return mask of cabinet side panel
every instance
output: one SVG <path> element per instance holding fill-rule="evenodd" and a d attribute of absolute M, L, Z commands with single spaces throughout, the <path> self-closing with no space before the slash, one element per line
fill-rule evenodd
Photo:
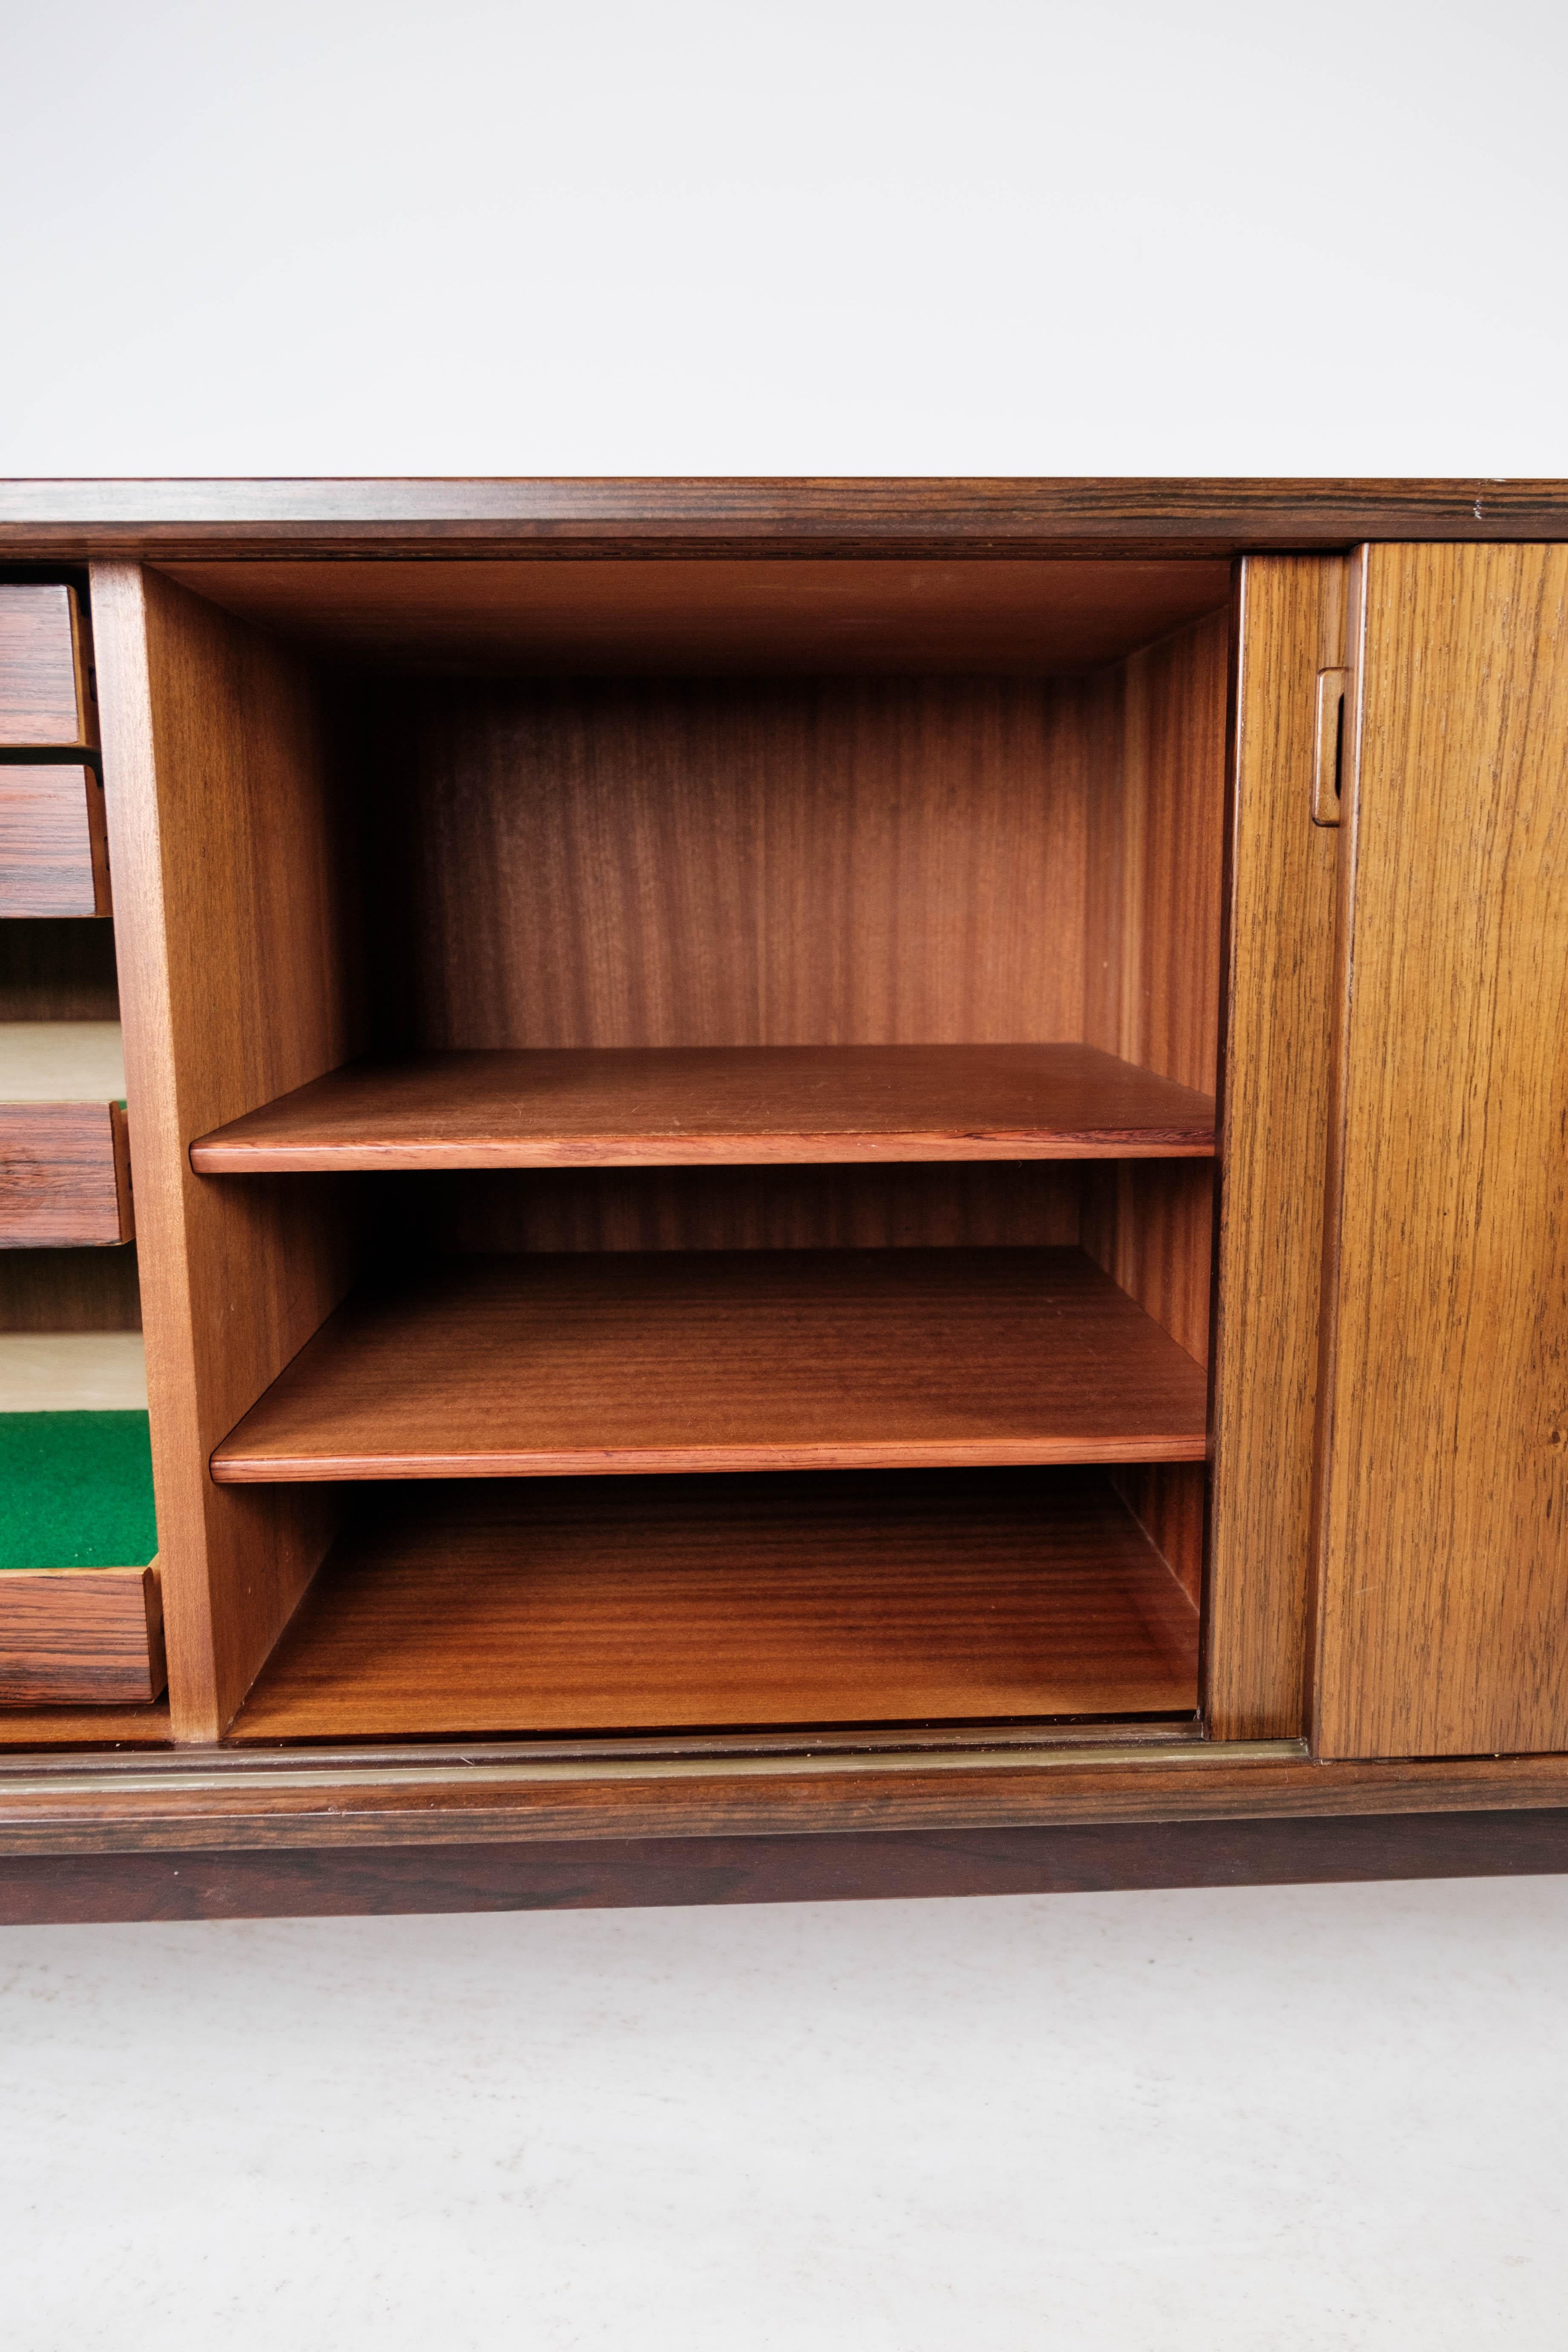
<path fill-rule="evenodd" d="M 1568 546 L 1374 547 L 1369 554 L 1342 1070 L 1340 1207 L 1326 1430 L 1316 1737 L 1325 1757 L 1369 1757 L 1561 1749 L 1568 1746 Z"/>
<path fill-rule="evenodd" d="M 1092 775 L 1089 806 L 1089 950 L 1085 1041 L 1192 1087 L 1213 1093 L 1217 1058 L 1220 909 L 1229 616 L 1222 608 L 1133 656 L 1089 683 L 1084 704 Z"/>
<path fill-rule="evenodd" d="M 331 1532 L 325 1497 L 240 1496 L 210 1482 L 207 1455 L 341 1298 L 350 1273 L 331 1188 L 199 1180 L 188 1166 L 193 1138 L 342 1062 L 351 1052 L 325 735 L 309 674 L 295 656 L 137 565 L 94 566 L 93 592 L 110 848 L 117 882 L 118 945 L 173 1723 L 176 1738 L 212 1738 L 225 1727 L 313 1571 Z"/>
<path fill-rule="evenodd" d="M 1232 770 L 1215 1328 L 1206 1707 L 1215 1738 L 1290 1737 L 1301 1731 L 1309 1603 L 1338 832 L 1310 822 L 1316 671 L 1339 660 L 1345 565 L 1340 558 L 1249 557 L 1240 569 Z"/>

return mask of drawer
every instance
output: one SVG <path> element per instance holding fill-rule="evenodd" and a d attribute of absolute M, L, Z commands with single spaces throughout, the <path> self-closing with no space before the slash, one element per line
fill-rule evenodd
<path fill-rule="evenodd" d="M 160 1696 L 165 1679 L 161 1601 L 156 1568 L 152 1567 L 0 1571 L 0 1706 L 147 1705 Z"/>
<path fill-rule="evenodd" d="M 0 1102 L 0 1247 L 46 1247 L 121 1244 L 133 1238 L 125 1113 L 119 1102 Z"/>
<path fill-rule="evenodd" d="M 92 768 L 75 764 L 0 763 L 0 917 L 108 917 L 111 912 L 101 781 Z"/>
<path fill-rule="evenodd" d="M 9 1402 L 25 1384 L 39 1406 L 0 1411 L 0 1489 L 8 1506 L 0 1516 L 0 1707 L 140 1706 L 155 1701 L 164 1683 L 163 1627 L 147 1412 L 142 1409 L 58 1409 L 58 1395 L 81 1384 L 94 1334 L 51 1362 L 48 1342 L 0 1337 L 0 1361 L 9 1357 L 4 1392 Z M 121 1355 L 110 1366 L 107 1393 L 135 1386 Z M 0 1712 L 0 1740 L 11 1727 Z"/>
<path fill-rule="evenodd" d="M 88 635 L 74 589 L 62 584 L 0 584 L 0 747 L 24 749 L 95 747 L 98 741 L 96 703 L 93 698 Z"/>

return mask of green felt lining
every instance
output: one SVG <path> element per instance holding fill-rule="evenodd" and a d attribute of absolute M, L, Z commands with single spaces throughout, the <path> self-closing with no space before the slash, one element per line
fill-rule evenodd
<path fill-rule="evenodd" d="M 153 1559 L 157 1547 L 146 1411 L 0 1412 L 0 1570 L 144 1565 Z"/>

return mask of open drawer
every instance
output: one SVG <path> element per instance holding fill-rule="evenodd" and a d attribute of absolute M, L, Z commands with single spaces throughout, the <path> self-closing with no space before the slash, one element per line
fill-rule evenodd
<path fill-rule="evenodd" d="M 162 1612 L 146 1412 L 128 1410 L 0 1412 L 0 1480 L 7 1503 L 0 1530 L 0 1707 L 142 1706 L 158 1698 L 165 1680 Z M 59 1349 L 59 1341 L 12 1336 L 6 1351 Z M 15 1365 L 6 1392 L 18 1385 Z"/>
<path fill-rule="evenodd" d="M 119 1244 L 132 1238 L 133 1225 L 120 1032 L 114 1022 L 0 1022 L 0 1249 Z"/>

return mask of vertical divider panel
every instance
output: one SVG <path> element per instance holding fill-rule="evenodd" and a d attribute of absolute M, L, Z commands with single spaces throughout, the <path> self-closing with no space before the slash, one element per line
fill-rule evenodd
<path fill-rule="evenodd" d="M 335 1181 L 200 1180 L 188 1165 L 194 1137 L 343 1062 L 357 1046 L 345 888 L 334 824 L 332 764 L 324 707 L 308 666 L 287 648 L 138 564 L 95 564 L 92 589 L 110 855 L 118 884 L 118 948 L 173 1727 L 179 1741 L 210 1740 L 222 1733 L 320 1562 L 334 1526 L 331 1490 L 248 1495 L 212 1484 L 209 1453 L 339 1302 L 352 1276 L 352 1253 Z"/>
<path fill-rule="evenodd" d="M 1228 626 L 1219 612 L 1131 656 L 1096 684 L 1096 791 L 1092 797 L 1089 939 L 1093 941 L 1083 1031 L 1085 1041 L 1180 1083 L 1212 1093 L 1215 1083 Z M 1084 1244 L 1108 1272 L 1199 1361 L 1206 1360 L 1213 1172 L 1206 1162 L 1116 1162 L 1092 1171 Z"/>
<path fill-rule="evenodd" d="M 1332 1010 L 1338 831 L 1311 823 L 1316 673 L 1342 663 L 1346 566 L 1343 558 L 1246 558 L 1237 593 L 1226 908 L 1225 1024 L 1220 1096 L 1221 1182 L 1215 1292 L 1212 1485 L 1205 1675 L 1207 1720 L 1215 1738 L 1299 1737 L 1304 1724 L 1304 1674 L 1310 1609 L 1313 1475 Z"/>
<path fill-rule="evenodd" d="M 1096 788 L 1091 799 L 1085 1040 L 1202 1092 L 1214 1091 L 1217 1054 L 1220 906 L 1229 628 L 1223 610 L 1182 628 L 1092 681 Z M 1144 1160 L 1086 1168 L 1083 1246 L 1199 1363 L 1207 1362 L 1214 1191 L 1212 1162 Z M 1116 1484 L 1193 1601 L 1198 1601 L 1204 1548 L 1205 1476 L 1202 1465 L 1152 1465 L 1116 1475 Z"/>

